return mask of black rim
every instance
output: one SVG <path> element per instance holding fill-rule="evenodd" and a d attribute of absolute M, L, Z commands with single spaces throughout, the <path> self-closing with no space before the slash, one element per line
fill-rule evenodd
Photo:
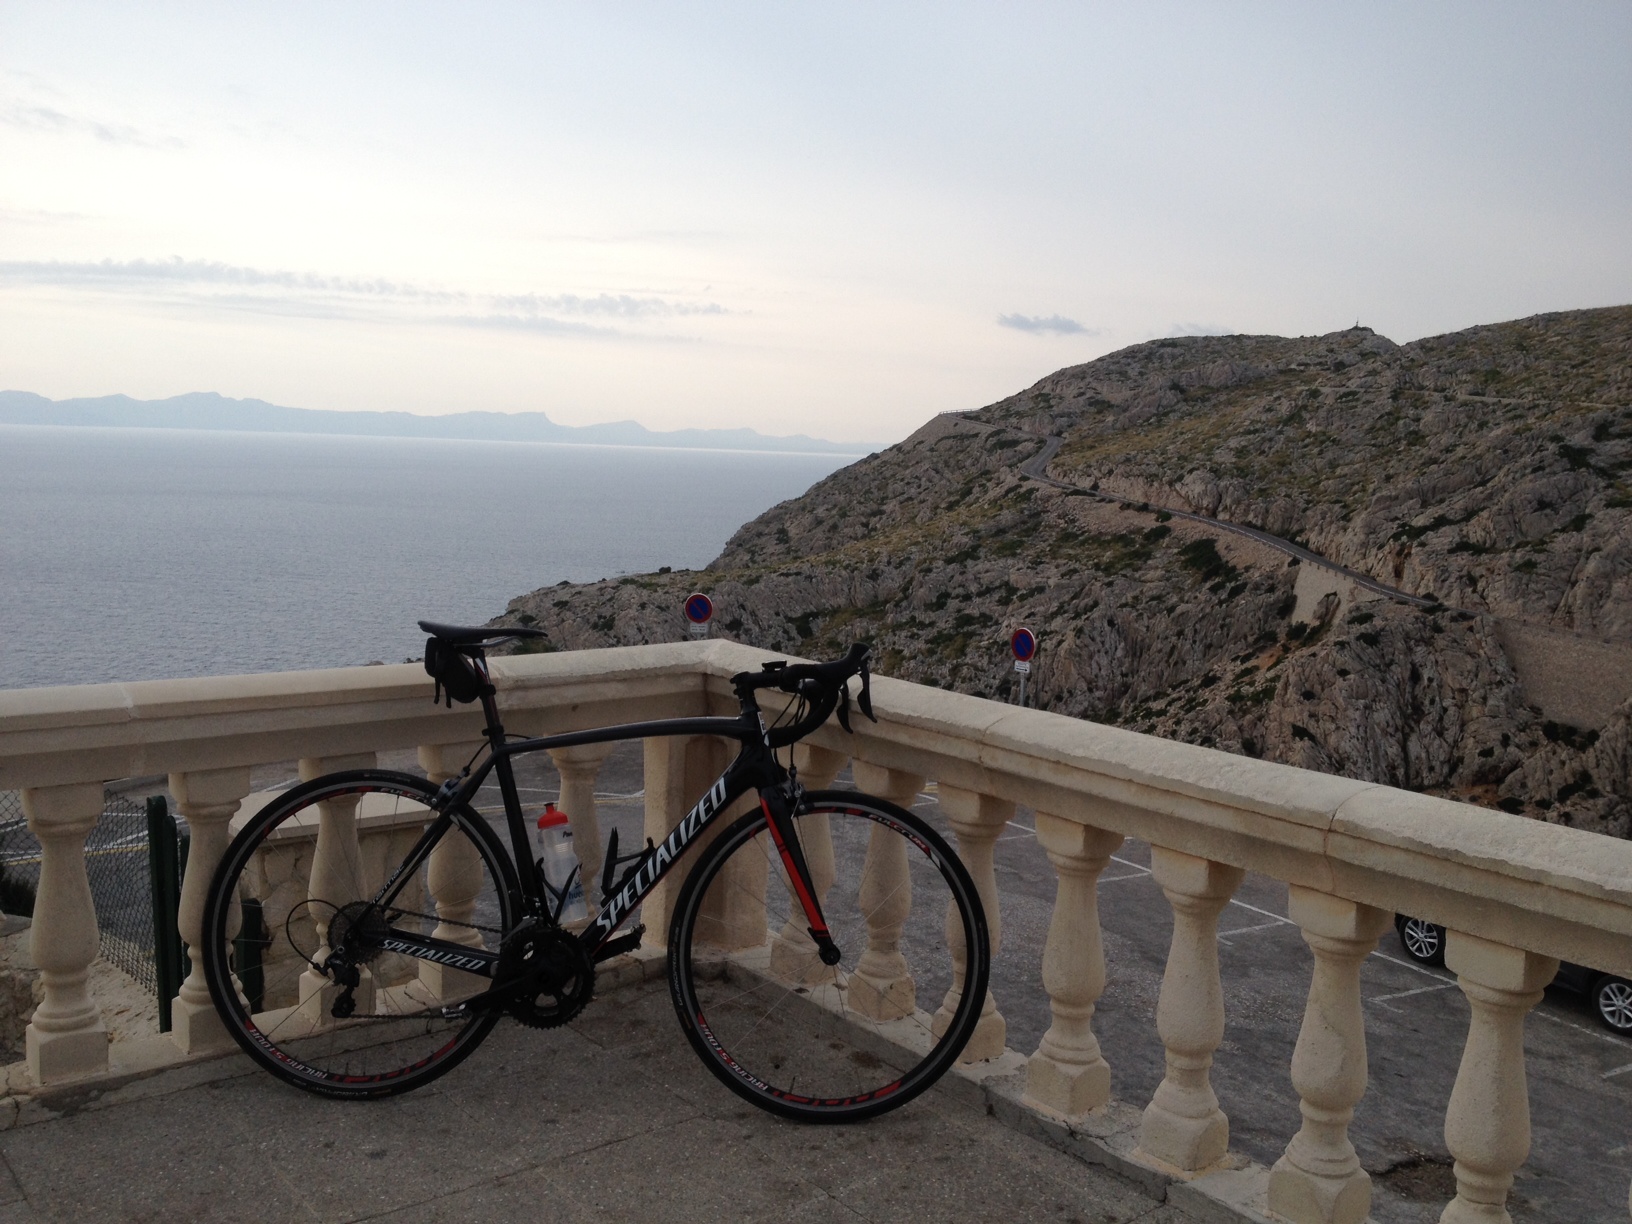
<path fill-rule="evenodd" d="M 364 771 L 330 776 L 293 790 L 252 819 L 227 850 L 212 883 L 205 916 L 206 975 L 215 1006 L 240 1046 L 279 1078 L 327 1096 L 368 1097 L 404 1092 L 453 1067 L 490 1031 L 499 1013 L 489 1009 L 447 1015 L 440 1010 L 489 988 L 491 978 L 427 959 L 404 942 L 420 935 L 472 948 L 470 965 L 514 924 L 514 876 L 486 824 L 470 811 L 447 832 L 383 917 L 367 903 L 430 823 L 433 786 L 409 775 Z M 318 972 L 329 935 L 367 958 L 348 997 L 353 1011 L 347 1019 L 334 1013 L 345 986 Z M 338 872 L 314 885 L 311 860 L 318 837 L 331 838 L 350 810 L 358 833 Z M 444 903 L 439 912 L 426 881 L 434 871 Z"/>
<path fill-rule="evenodd" d="M 939 835 L 915 817 L 888 804 L 861 796 L 830 795 L 810 798 L 796 821 L 808 855 L 816 835 L 813 817 L 828 818 L 835 876 L 822 908 L 844 957 L 832 969 L 821 963 L 815 948 L 789 916 L 793 903 L 762 816 L 754 813 L 725 832 L 698 863 L 680 895 L 671 929 L 670 972 L 675 1004 L 687 1037 L 713 1073 L 736 1092 L 760 1107 L 804 1121 L 846 1121 L 871 1116 L 907 1103 L 952 1065 L 978 1022 L 989 972 L 987 930 L 977 895 L 965 869 Z M 912 987 L 882 994 L 858 973 L 865 950 L 868 906 L 875 919 L 896 923 Z M 946 938 L 949 908 L 970 949 L 966 986 L 951 1012 L 944 1008 L 954 969 Z M 909 887 L 883 890 L 867 872 L 875 854 L 904 860 Z M 739 889 L 732 882 L 745 877 L 753 882 Z"/>

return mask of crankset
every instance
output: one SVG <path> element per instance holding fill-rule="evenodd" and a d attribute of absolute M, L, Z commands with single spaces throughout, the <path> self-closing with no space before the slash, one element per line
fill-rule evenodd
<path fill-rule="evenodd" d="M 566 1023 L 578 1015 L 591 999 L 594 985 L 594 964 L 583 944 L 574 934 L 539 919 L 514 931 L 501 945 L 497 992 L 509 994 L 504 1008 L 522 1024 L 537 1028 L 553 1028 Z"/>

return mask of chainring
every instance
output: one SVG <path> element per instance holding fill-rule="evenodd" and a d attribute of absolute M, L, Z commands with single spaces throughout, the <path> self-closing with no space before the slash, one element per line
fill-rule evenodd
<path fill-rule="evenodd" d="M 594 964 L 580 940 L 568 931 L 537 920 L 512 933 L 501 946 L 500 982 L 517 981 L 515 993 L 505 1008 L 519 1022 L 533 1028 L 552 1028 L 565 1024 L 579 1014 L 592 998 L 594 982 Z"/>

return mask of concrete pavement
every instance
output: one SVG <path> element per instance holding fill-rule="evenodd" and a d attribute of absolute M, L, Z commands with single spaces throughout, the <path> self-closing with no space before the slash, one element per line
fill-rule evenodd
<path fill-rule="evenodd" d="M 1023 1136 L 953 1093 L 936 1091 L 874 1122 L 848 1127 L 809 1127 L 773 1119 L 741 1101 L 712 1079 L 683 1041 L 663 984 L 648 982 L 600 997 L 572 1026 L 540 1033 L 506 1021 L 472 1057 L 435 1084 L 404 1097 L 360 1104 L 327 1101 L 277 1083 L 237 1055 L 160 1074 L 105 1093 L 57 1093 L 62 1116 L 0 1133 L 0 1223 L 132 1221 L 258 1221 L 506 1222 L 885 1221 L 1049 1221 L 1058 1224 L 1186 1224 L 1192 1217 L 1156 1201 L 1131 1183 Z"/>

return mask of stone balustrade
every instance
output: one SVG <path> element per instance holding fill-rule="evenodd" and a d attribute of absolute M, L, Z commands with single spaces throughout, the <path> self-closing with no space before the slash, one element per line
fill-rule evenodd
<path fill-rule="evenodd" d="M 1176 1178 L 1197 1177 L 1226 1157 L 1230 1127 L 1209 1082 L 1225 1019 L 1215 940 L 1217 917 L 1248 869 L 1288 883 L 1291 913 L 1311 952 L 1309 1000 L 1289 1073 L 1304 1119 L 1268 1177 L 1267 1208 L 1288 1221 L 1353 1224 L 1366 1218 L 1371 1190 L 1347 1134 L 1368 1082 L 1358 971 L 1395 911 L 1447 926 L 1449 964 L 1471 1006 L 1470 1027 L 1444 1124 L 1458 1189 L 1442 1221 L 1506 1221 L 1506 1193 L 1530 1146 L 1522 1025 L 1561 958 L 1632 976 L 1632 844 L 1425 796 L 1161 740 L 1109 727 L 881 678 L 873 683 L 877 725 L 858 719 L 853 737 L 830 722 L 798 750 L 803 779 L 820 787 L 849 765 L 859 787 L 908 805 L 929 779 L 987 907 L 994 942 L 1002 927 L 992 844 L 1018 804 L 1035 810 L 1038 840 L 1059 877 L 1055 909 L 1040 959 L 1053 1022 L 1024 1065 L 1024 1103 L 1042 1117 L 1076 1126 L 1108 1107 L 1115 1072 L 1092 1027 L 1107 975 L 1095 897 L 1097 876 L 1126 836 L 1151 843 L 1153 875 L 1173 908 L 1173 935 L 1154 1023 L 1166 1051 L 1166 1074 L 1144 1113 L 1131 1159 Z M 98 941 L 82 849 L 108 779 L 165 772 L 194 833 L 179 926 L 196 938 L 204 887 L 248 798 L 251 766 L 299 759 L 302 776 L 370 761 L 381 751 L 413 749 L 433 780 L 453 774 L 480 740 L 480 711 L 432 705 L 430 681 L 416 665 L 0 692 L 0 789 L 19 789 L 43 854 L 32 938 L 44 996 L 26 1035 L 29 1073 L 42 1084 L 104 1074 L 110 1066 L 106 1029 L 85 986 Z M 534 735 L 640 719 L 735 712 L 727 678 L 773 655 L 715 641 L 504 658 L 493 666 L 508 729 Z M 922 998 L 899 946 L 899 917 L 884 903 L 869 911 L 869 947 L 848 985 L 852 1005 L 881 1019 L 951 1008 L 962 989 L 961 964 L 946 998 Z M 709 737 L 670 737 L 645 743 L 645 834 L 660 840 L 727 761 L 727 745 Z M 604 749 L 552 752 L 589 879 L 601 848 L 593 798 Z M 800 918 L 758 904 L 718 915 L 732 943 L 770 944 L 770 966 L 808 964 Z M 204 1054 L 224 1041 L 195 967 L 175 1004 L 177 1050 Z M 391 836 L 361 812 L 324 812 L 304 854 Z M 434 861 L 428 876 L 436 910 L 454 933 L 468 903 L 468 863 Z M 1001 1001 L 988 995 L 966 1061 L 1007 1057 Z M 887 898 L 903 864 L 870 860 L 862 887 Z M 677 874 L 646 900 L 647 929 L 664 931 Z M 818 848 L 811 865 L 819 893 L 833 878 Z M 380 985 L 441 993 L 440 981 Z"/>

